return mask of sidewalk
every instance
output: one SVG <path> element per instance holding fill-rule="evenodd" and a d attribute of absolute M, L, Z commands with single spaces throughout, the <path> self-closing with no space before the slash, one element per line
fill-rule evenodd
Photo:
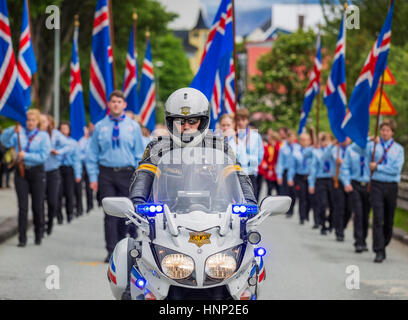
<path fill-rule="evenodd" d="M 18 229 L 18 223 L 17 200 L 16 193 L 13 185 L 11 182 L 11 188 L 4 188 L 0 189 L 0 243 L 17 234 Z M 29 227 L 31 224 L 31 211 L 29 214 Z"/>

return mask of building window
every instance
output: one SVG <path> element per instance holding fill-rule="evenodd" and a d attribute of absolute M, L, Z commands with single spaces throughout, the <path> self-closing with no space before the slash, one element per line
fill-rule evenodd
<path fill-rule="evenodd" d="M 299 15 L 298 18 L 298 27 L 299 29 L 303 29 L 304 27 L 304 17 L 305 19 L 304 15 Z"/>

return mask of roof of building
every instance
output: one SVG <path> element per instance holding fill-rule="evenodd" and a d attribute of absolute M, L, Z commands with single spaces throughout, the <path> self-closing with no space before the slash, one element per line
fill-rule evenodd
<path fill-rule="evenodd" d="M 207 26 L 203 16 L 202 10 L 200 8 L 199 14 L 196 25 L 193 29 L 194 30 L 198 30 L 207 29 L 208 31 L 208 26 Z"/>
<path fill-rule="evenodd" d="M 189 43 L 189 30 L 175 30 L 173 32 L 176 37 L 181 39 L 183 47 L 186 52 L 191 52 L 193 53 L 197 51 L 199 49 Z"/>

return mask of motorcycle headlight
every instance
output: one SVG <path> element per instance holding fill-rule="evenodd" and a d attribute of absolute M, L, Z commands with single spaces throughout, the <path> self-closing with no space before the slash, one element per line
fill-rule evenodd
<path fill-rule="evenodd" d="M 152 245 L 152 251 L 154 255 L 156 262 L 162 272 L 168 277 L 182 284 L 190 285 L 195 286 L 197 285 L 196 281 L 194 260 L 189 256 L 171 249 L 157 245 Z"/>
<path fill-rule="evenodd" d="M 205 270 L 206 274 L 212 278 L 217 279 L 225 279 L 230 277 L 235 272 L 237 263 L 234 257 L 226 253 L 218 253 L 209 257 L 206 262 L 205 266 Z"/>
<path fill-rule="evenodd" d="M 164 257 L 161 263 L 162 270 L 169 278 L 174 279 L 178 279 L 176 280 L 183 279 L 189 277 L 192 273 L 194 269 L 194 262 L 192 258 L 186 255 L 182 254 L 169 254 Z"/>
<path fill-rule="evenodd" d="M 204 285 L 212 285 L 221 282 L 226 279 L 232 276 L 238 269 L 241 263 L 243 255 L 245 251 L 245 245 L 241 245 L 234 247 L 215 254 L 207 258 L 205 265 L 205 271 L 206 277 L 204 281 Z"/>

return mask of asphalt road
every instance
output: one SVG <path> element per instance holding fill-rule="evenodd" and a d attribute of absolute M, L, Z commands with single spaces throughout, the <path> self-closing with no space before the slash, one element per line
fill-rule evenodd
<path fill-rule="evenodd" d="M 266 261 L 267 277 L 261 288 L 260 299 L 408 299 L 408 247 L 393 240 L 387 251 L 387 259 L 381 264 L 373 263 L 374 254 L 370 252 L 356 254 L 353 249 L 352 230 L 347 229 L 345 242 L 341 243 L 336 242 L 333 233 L 322 237 L 317 230 L 311 230 L 311 224 L 299 225 L 296 217 L 288 219 L 283 216 L 269 217 L 261 229 L 263 246 L 267 249 Z M 96 209 L 89 214 L 74 220 L 70 224 L 56 225 L 53 234 L 44 240 L 41 246 L 34 246 L 33 230 L 29 229 L 27 248 L 17 248 L 18 239 L 14 237 L 0 245 L 0 299 L 113 299 L 106 276 L 107 265 L 102 262 L 105 257 L 103 226 L 103 214 L 101 209 Z M 358 266 L 360 280 L 358 289 L 347 289 L 346 280 L 350 275 L 345 272 L 348 266 Z M 47 276 L 55 275 L 55 269 L 50 273 L 46 273 L 48 266 L 57 266 L 60 274 L 59 289 L 46 289 Z M 355 268 L 352 275 L 356 276 Z"/>

